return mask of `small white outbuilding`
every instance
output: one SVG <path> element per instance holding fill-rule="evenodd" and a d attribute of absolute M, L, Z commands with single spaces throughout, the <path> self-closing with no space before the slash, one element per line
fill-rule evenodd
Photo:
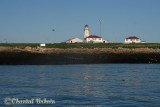
<path fill-rule="evenodd" d="M 138 37 L 134 36 L 130 36 L 132 37 L 125 38 L 125 43 L 141 43 L 141 41 Z"/>
<path fill-rule="evenodd" d="M 40 46 L 41 47 L 45 47 L 47 45 L 45 43 L 41 43 Z"/>
<path fill-rule="evenodd" d="M 78 38 L 73 38 L 68 40 L 67 39 L 66 43 L 83 43 L 83 40 L 82 40 Z"/>

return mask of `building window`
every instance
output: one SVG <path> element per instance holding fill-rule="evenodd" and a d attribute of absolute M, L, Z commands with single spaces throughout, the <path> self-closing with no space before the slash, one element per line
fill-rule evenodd
<path fill-rule="evenodd" d="M 101 38 L 98 39 L 101 40 Z"/>
<path fill-rule="evenodd" d="M 128 41 L 128 39 L 125 40 Z"/>

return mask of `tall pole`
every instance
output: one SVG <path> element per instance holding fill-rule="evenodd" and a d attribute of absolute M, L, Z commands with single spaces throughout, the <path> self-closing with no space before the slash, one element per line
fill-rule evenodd
<path fill-rule="evenodd" d="M 100 37 L 102 33 L 101 32 L 102 26 L 101 28 L 102 23 L 100 22 L 104 21 L 103 22 L 105 21 L 100 19 L 99 21 L 100 23 Z"/>

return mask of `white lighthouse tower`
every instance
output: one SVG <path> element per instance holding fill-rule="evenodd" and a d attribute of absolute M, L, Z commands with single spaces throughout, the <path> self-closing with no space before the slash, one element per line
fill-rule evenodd
<path fill-rule="evenodd" d="M 84 32 L 84 42 L 89 35 L 89 29 L 88 25 L 85 25 Z"/>

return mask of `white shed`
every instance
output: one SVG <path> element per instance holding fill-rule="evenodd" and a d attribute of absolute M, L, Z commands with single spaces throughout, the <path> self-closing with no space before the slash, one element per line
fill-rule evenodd
<path fill-rule="evenodd" d="M 41 43 L 40 46 L 41 47 L 45 47 L 47 45 L 45 43 Z"/>
<path fill-rule="evenodd" d="M 103 40 L 103 43 L 108 43 L 108 40 Z"/>

